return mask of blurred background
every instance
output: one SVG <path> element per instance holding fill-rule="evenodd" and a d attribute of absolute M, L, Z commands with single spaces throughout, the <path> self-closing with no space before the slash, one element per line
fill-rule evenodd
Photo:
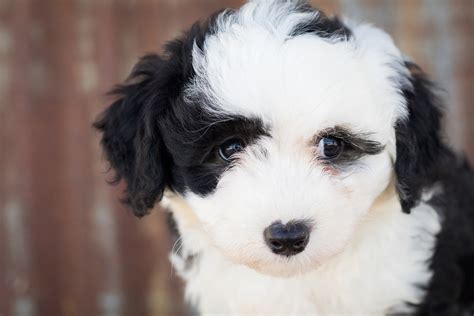
<path fill-rule="evenodd" d="M 107 185 L 105 172 L 107 168 L 98 145 L 99 137 L 91 128 L 91 123 L 110 101 L 104 95 L 113 85 L 125 79 L 137 58 L 148 52 L 159 52 L 163 43 L 178 35 L 195 21 L 222 7 L 238 7 L 244 1 L 234 0 L 0 0 L 0 315 L 42 316 L 69 315 L 183 315 L 187 311 L 182 302 L 182 284 L 168 263 L 167 257 L 172 245 L 162 211 L 158 209 L 143 219 L 137 220 L 117 201 L 124 186 L 112 187 Z M 369 21 L 389 32 L 402 50 L 416 61 L 443 87 L 448 106 L 446 129 L 451 144 L 474 160 L 474 106 L 473 102 L 474 52 L 474 0 L 321 0 L 310 1 L 329 13 L 342 13 L 358 20 Z"/>

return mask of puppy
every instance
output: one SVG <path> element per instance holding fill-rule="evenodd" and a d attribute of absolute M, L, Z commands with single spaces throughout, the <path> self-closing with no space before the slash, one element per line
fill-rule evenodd
<path fill-rule="evenodd" d="M 102 146 L 119 182 L 122 178 L 127 184 L 124 200 L 138 217 L 143 216 L 160 201 L 171 211 L 180 235 L 180 251 L 171 255 L 174 266 L 186 283 L 186 300 L 201 314 L 272 315 L 381 315 L 389 314 L 472 315 L 474 304 L 474 177 L 465 159 L 456 157 L 442 140 L 441 106 L 431 83 L 414 63 L 404 57 L 387 34 L 373 26 L 330 18 L 302 1 L 265 0 L 249 2 L 238 10 L 226 10 L 216 13 L 205 23 L 197 23 L 181 37 L 167 44 L 162 55 L 153 54 L 143 57 L 134 68 L 128 81 L 113 91 L 119 97 L 94 124 L 102 133 Z"/>

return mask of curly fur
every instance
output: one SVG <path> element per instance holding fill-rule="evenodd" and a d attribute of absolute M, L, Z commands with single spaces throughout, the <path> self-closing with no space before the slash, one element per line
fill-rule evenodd
<path fill-rule="evenodd" d="M 251 1 L 240 9 L 219 11 L 204 23 L 197 23 L 181 37 L 167 44 L 163 55 L 151 54 L 140 59 L 127 81 L 111 92 L 118 97 L 93 125 L 102 133 L 102 145 L 105 155 L 116 175 L 113 184 L 122 180 L 127 184 L 123 200 L 140 218 L 163 199 L 175 219 L 182 245 L 180 253 L 171 255 L 174 265 L 187 283 L 187 298 L 202 314 L 227 313 L 350 314 L 373 315 L 399 313 L 426 315 L 471 315 L 474 309 L 474 174 L 467 162 L 452 151 L 443 137 L 441 124 L 443 109 L 434 86 L 417 65 L 403 57 L 387 34 L 372 26 L 331 18 L 302 1 Z M 307 220 L 315 223 L 305 252 L 285 259 L 269 251 L 263 240 L 263 230 L 274 221 L 290 222 L 294 220 Z M 316 140 L 329 134 L 345 139 L 348 148 L 344 159 L 329 164 L 322 162 Z M 221 144 L 237 136 L 246 144 L 230 165 L 215 153 Z"/>

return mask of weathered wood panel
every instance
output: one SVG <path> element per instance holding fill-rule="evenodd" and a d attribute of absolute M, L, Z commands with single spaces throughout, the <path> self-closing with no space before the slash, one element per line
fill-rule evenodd
<path fill-rule="evenodd" d="M 238 0 L 0 0 L 0 315 L 177 315 L 186 313 L 181 301 L 182 289 L 166 258 L 170 245 L 163 212 L 157 210 L 143 220 L 134 219 L 117 201 L 123 187 L 110 188 L 105 181 L 106 164 L 101 158 L 97 135 L 89 126 L 108 101 L 104 93 L 116 83 L 124 79 L 137 58 L 147 52 L 159 51 L 162 44 L 216 9 L 227 6 L 236 7 L 244 1 Z M 450 140 L 456 148 L 465 150 L 474 159 L 473 93 L 474 57 L 472 34 L 474 30 L 474 2 L 470 0 L 445 1 L 441 0 L 327 0 L 311 2 L 332 13 L 338 13 L 375 23 L 391 33 L 401 48 L 424 68 L 445 88 L 449 114 L 446 125 Z"/>

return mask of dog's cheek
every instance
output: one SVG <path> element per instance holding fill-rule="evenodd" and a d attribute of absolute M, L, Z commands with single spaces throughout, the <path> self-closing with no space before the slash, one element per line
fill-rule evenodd
<path fill-rule="evenodd" d="M 331 184 L 328 191 L 321 195 L 325 197 L 324 203 L 327 205 L 320 209 L 317 214 L 318 220 L 317 226 L 313 234 L 313 239 L 319 260 L 324 260 L 344 250 L 345 245 L 353 238 L 359 224 L 365 217 L 374 202 L 377 198 L 387 187 L 390 183 L 392 171 L 390 160 L 388 155 L 383 154 L 378 157 L 369 157 L 362 162 L 357 168 L 349 172 L 345 175 L 341 173 L 341 178 L 338 179 L 331 176 Z"/>
<path fill-rule="evenodd" d="M 375 199 L 389 186 L 393 170 L 392 164 L 388 152 L 384 152 L 379 155 L 366 157 L 346 176 L 342 177 L 341 182 L 349 193 L 351 199 L 355 205 L 363 205 L 363 208 L 369 208 Z"/>
<path fill-rule="evenodd" d="M 266 260 L 272 253 L 266 245 L 263 238 L 263 230 L 274 221 L 268 211 L 269 205 L 269 200 L 272 196 L 272 187 L 263 184 L 259 181 L 248 177 L 247 172 L 234 170 L 227 174 L 213 193 L 205 197 L 192 194 L 187 194 L 187 200 L 195 213 L 205 234 L 209 237 L 211 244 L 233 261 L 239 263 L 256 268 L 261 262 Z"/>

